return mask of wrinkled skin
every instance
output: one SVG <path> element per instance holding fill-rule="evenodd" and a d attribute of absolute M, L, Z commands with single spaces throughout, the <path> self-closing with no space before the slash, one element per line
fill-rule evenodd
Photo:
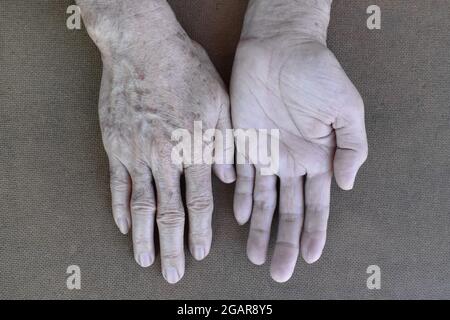
<path fill-rule="evenodd" d="M 79 0 L 86 28 L 102 53 L 103 73 L 99 105 L 100 121 L 104 144 L 110 163 L 113 217 L 120 231 L 125 234 L 132 230 L 134 256 L 139 265 L 146 267 L 152 265 L 155 259 L 154 229 L 155 215 L 160 239 L 160 249 L 163 275 L 169 283 L 175 283 L 182 278 L 185 268 L 184 247 L 183 243 L 185 216 L 180 187 L 180 178 L 184 174 L 186 185 L 186 205 L 188 209 L 189 229 L 189 248 L 195 259 L 202 260 L 209 253 L 212 239 L 211 220 L 213 209 L 211 182 L 211 165 L 177 165 L 171 159 L 172 149 L 176 143 L 171 138 L 173 131 L 180 128 L 193 131 L 194 121 L 201 121 L 204 128 L 216 128 L 223 130 L 230 127 L 228 96 L 219 77 L 204 50 L 190 39 L 178 23 L 165 0 L 122 0 L 112 3 L 105 0 Z M 235 172 L 231 165 L 214 165 L 215 174 L 223 181 L 229 183 L 235 181 Z"/>
<path fill-rule="evenodd" d="M 237 181 L 234 204 L 235 217 L 241 225 L 252 219 L 247 247 L 247 255 L 252 262 L 258 265 L 263 264 L 266 260 L 273 214 L 278 200 L 279 206 L 279 225 L 276 245 L 271 264 L 271 274 L 274 280 L 281 282 L 287 281 L 292 275 L 300 250 L 305 261 L 310 264 L 318 260 L 325 245 L 327 224 L 330 206 L 330 190 L 333 173 L 339 186 L 345 190 L 352 190 L 357 172 L 367 157 L 367 146 L 362 99 L 333 54 L 327 49 L 325 41 L 331 1 L 321 0 L 280 1 L 256 0 L 250 2 L 241 42 L 236 56 L 231 87 L 232 115 L 234 129 L 280 129 L 280 168 L 275 176 L 261 176 L 259 163 L 237 166 Z M 291 19 L 292 13 L 303 18 L 298 22 Z M 280 179 L 280 191 L 276 189 L 278 175 Z"/>

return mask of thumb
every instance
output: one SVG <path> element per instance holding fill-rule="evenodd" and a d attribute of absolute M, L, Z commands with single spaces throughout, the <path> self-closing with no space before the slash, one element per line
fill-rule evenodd
<path fill-rule="evenodd" d="M 215 142 L 215 162 L 213 169 L 216 176 L 223 182 L 228 184 L 233 183 L 236 179 L 236 174 L 234 166 L 234 137 L 232 132 L 232 128 L 230 116 L 230 105 L 228 97 L 227 97 L 222 107 L 217 125 L 217 130 Z"/>
<path fill-rule="evenodd" d="M 362 102 L 359 108 L 352 108 L 351 114 L 348 114 L 344 117 L 338 118 L 334 126 L 336 133 L 337 150 L 336 151 L 334 161 L 334 176 L 339 187 L 344 190 L 351 190 L 353 188 L 357 174 L 360 168 L 366 160 L 368 155 L 368 147 L 367 138 L 364 120 L 364 108 Z"/>

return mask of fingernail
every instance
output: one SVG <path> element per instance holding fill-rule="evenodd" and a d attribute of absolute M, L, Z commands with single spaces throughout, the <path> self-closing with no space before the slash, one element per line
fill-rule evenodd
<path fill-rule="evenodd" d="M 163 275 L 167 282 L 171 284 L 173 284 L 177 283 L 180 279 L 180 277 L 176 269 L 172 267 L 166 267 Z"/>
<path fill-rule="evenodd" d="M 345 191 L 349 191 L 353 190 L 355 182 L 355 180 L 353 180 L 346 185 L 344 185 L 343 190 Z"/>
<path fill-rule="evenodd" d="M 309 264 L 312 264 L 318 261 L 321 256 L 322 252 L 320 241 L 314 240 L 310 240 L 306 247 L 306 248 L 303 253 L 303 257 L 305 261 Z"/>
<path fill-rule="evenodd" d="M 225 172 L 225 178 L 228 180 L 226 181 L 234 182 L 232 181 L 236 180 L 236 175 L 233 169 L 232 170 L 231 168 L 226 171 Z"/>
<path fill-rule="evenodd" d="M 194 246 L 193 249 L 193 255 L 196 260 L 203 260 L 205 257 L 205 251 L 204 247 L 200 246 Z"/>
<path fill-rule="evenodd" d="M 141 266 L 145 268 L 150 266 L 152 262 L 149 254 L 147 253 L 143 253 L 139 255 L 139 263 Z"/>
<path fill-rule="evenodd" d="M 231 183 L 235 181 L 236 179 L 236 175 L 234 169 L 233 170 L 232 166 L 228 166 L 230 167 L 227 167 L 224 173 L 224 174 L 226 181 L 226 182 Z"/>
<path fill-rule="evenodd" d="M 247 246 L 247 256 L 248 258 L 253 264 L 258 265 L 263 265 L 266 261 L 266 256 L 267 248 L 263 247 L 262 247 L 253 241 L 249 238 Z"/>
<path fill-rule="evenodd" d="M 119 218 L 117 222 L 118 227 L 121 233 L 125 235 L 127 234 L 129 230 L 129 226 L 128 221 L 126 218 Z"/>

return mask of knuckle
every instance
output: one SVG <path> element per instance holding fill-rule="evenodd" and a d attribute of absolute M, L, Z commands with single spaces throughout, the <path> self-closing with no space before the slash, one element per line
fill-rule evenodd
<path fill-rule="evenodd" d="M 161 258 L 164 260 L 177 260 L 181 258 L 183 254 L 180 250 L 177 250 L 173 249 L 171 250 L 166 250 L 166 251 L 161 253 Z"/>
<path fill-rule="evenodd" d="M 200 196 L 198 197 L 194 197 L 190 199 L 187 203 L 187 205 L 189 212 L 194 214 L 199 213 L 209 213 L 213 211 L 213 203 L 212 199 L 206 196 Z"/>
<path fill-rule="evenodd" d="M 252 197 L 252 192 L 249 190 L 235 190 L 235 194 L 234 192 L 235 197 L 250 198 Z"/>
<path fill-rule="evenodd" d="M 198 226 L 194 228 L 191 228 L 190 230 L 190 234 L 191 238 L 206 238 L 211 236 L 212 235 L 212 231 L 211 226 Z"/>
<path fill-rule="evenodd" d="M 271 211 L 275 209 L 275 205 L 274 202 L 263 199 L 255 199 L 254 206 L 254 211 L 257 215 L 258 211 L 260 213 L 266 213 Z"/>
<path fill-rule="evenodd" d="M 291 224 L 297 223 L 301 223 L 302 219 L 302 215 L 301 214 L 289 213 L 280 213 L 279 220 L 280 218 L 280 222 L 283 222 Z"/>
<path fill-rule="evenodd" d="M 274 185 L 271 183 L 265 183 L 261 184 L 257 184 L 255 192 L 257 193 L 261 193 L 262 198 L 263 197 L 274 194 L 275 192 L 275 185 Z"/>
<path fill-rule="evenodd" d="M 138 237 L 133 237 L 133 242 L 134 246 L 142 248 L 151 249 L 152 249 L 152 242 L 150 238 L 149 237 L 137 236 Z"/>
<path fill-rule="evenodd" d="M 126 211 L 128 211 L 128 206 L 124 203 L 113 203 L 112 205 L 112 209 L 114 212 L 118 212 L 118 213 Z"/>
<path fill-rule="evenodd" d="M 271 231 L 258 227 L 251 227 L 250 229 L 250 233 L 252 233 L 252 234 L 257 236 L 259 235 L 263 236 L 267 236 L 270 232 Z"/>
<path fill-rule="evenodd" d="M 254 177 L 249 175 L 245 176 L 240 174 L 240 175 L 237 176 L 237 183 L 245 183 L 243 184 L 249 183 L 253 183 L 254 181 Z"/>
<path fill-rule="evenodd" d="M 141 215 L 150 216 L 154 215 L 154 214 L 156 210 L 154 203 L 153 203 L 149 201 L 133 201 L 131 204 L 131 210 L 134 216 L 135 215 Z"/>
<path fill-rule="evenodd" d="M 133 193 L 130 205 L 131 211 L 135 214 L 143 214 L 145 215 L 154 214 L 156 210 L 156 205 L 154 199 L 144 192 L 138 192 L 134 192 Z"/>
<path fill-rule="evenodd" d="M 183 212 L 178 210 L 173 210 L 175 211 L 162 211 L 158 212 L 157 219 L 158 226 L 165 228 L 179 228 L 183 225 L 184 225 L 185 220 L 185 216 Z"/>
<path fill-rule="evenodd" d="M 328 215 L 330 209 L 330 205 L 328 204 L 316 204 L 312 203 L 314 204 L 306 204 L 305 206 L 307 214 L 314 215 L 322 215 L 320 216 Z"/>
<path fill-rule="evenodd" d="M 129 182 L 126 178 L 115 176 L 111 176 L 110 185 L 112 191 L 119 192 L 127 192 L 129 189 Z"/>
<path fill-rule="evenodd" d="M 280 240 L 276 241 L 276 247 L 282 247 L 292 249 L 299 249 L 299 242 L 295 242 L 281 241 Z"/>

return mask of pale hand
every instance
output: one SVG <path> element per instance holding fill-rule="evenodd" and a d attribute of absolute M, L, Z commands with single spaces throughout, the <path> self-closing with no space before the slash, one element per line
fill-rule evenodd
<path fill-rule="evenodd" d="M 231 90 L 232 115 L 234 129 L 280 129 L 280 167 L 275 176 L 260 175 L 260 164 L 237 166 L 237 183 L 235 192 L 234 211 L 238 222 L 243 225 L 251 218 L 251 224 L 247 247 L 248 258 L 255 264 L 263 264 L 266 260 L 272 221 L 278 198 L 279 208 L 279 226 L 275 250 L 271 265 L 271 275 L 276 281 L 285 282 L 292 276 L 300 249 L 305 261 L 311 263 L 317 261 L 321 255 L 325 244 L 330 205 L 330 190 L 333 174 L 339 186 L 345 190 L 352 190 L 357 172 L 367 157 L 367 145 L 364 118 L 364 108 L 362 99 L 334 56 L 319 38 L 295 37 L 281 33 L 270 37 L 244 37 L 239 46 L 234 67 Z M 277 175 L 280 179 L 280 191 L 276 191 Z"/>
<path fill-rule="evenodd" d="M 213 199 L 211 181 L 211 165 L 190 165 L 176 164 L 171 157 L 173 147 L 172 134 L 176 129 L 186 129 L 192 133 L 195 121 L 201 121 L 203 128 L 224 130 L 231 127 L 228 96 L 221 80 L 204 50 L 190 39 L 178 23 L 166 1 L 152 0 L 117 1 L 113 4 L 107 1 L 78 0 L 89 33 L 101 51 L 104 66 L 99 106 L 100 120 L 104 144 L 109 158 L 111 177 L 112 207 L 115 222 L 122 233 L 127 234 L 131 227 L 135 259 L 143 268 L 152 265 L 155 259 L 154 228 L 155 214 L 159 233 L 162 272 L 167 282 L 174 283 L 181 279 L 185 271 L 184 242 L 185 215 L 180 186 L 180 178 L 184 173 L 186 184 L 186 204 L 189 216 L 189 248 L 195 259 L 202 260 L 210 251 L 212 236 L 211 222 L 213 209 Z M 235 179 L 234 167 L 230 165 L 214 165 L 215 173 L 223 182 L 232 183 Z"/>

